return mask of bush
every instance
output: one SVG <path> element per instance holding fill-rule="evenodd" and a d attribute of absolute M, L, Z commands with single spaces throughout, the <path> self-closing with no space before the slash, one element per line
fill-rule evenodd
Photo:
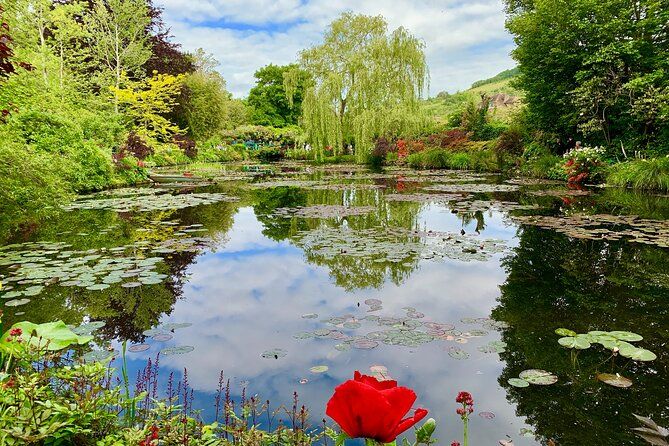
<path fill-rule="evenodd" d="M 427 146 L 443 148 L 457 148 L 469 142 L 469 137 L 466 131 L 459 129 L 453 129 L 430 135 L 426 138 Z"/>
<path fill-rule="evenodd" d="M 564 168 L 569 183 L 579 183 L 590 182 L 594 183 L 604 181 L 606 163 L 604 161 L 605 149 L 596 147 L 592 148 L 586 147 L 575 148 L 564 154 L 563 158 L 565 159 Z"/>
<path fill-rule="evenodd" d="M 146 159 L 146 166 L 167 166 L 188 164 L 192 161 L 185 155 L 181 149 L 174 145 L 170 144 L 160 144 L 154 150 L 154 154 Z"/>
<path fill-rule="evenodd" d="M 130 155 L 140 160 L 144 160 L 154 152 L 153 148 L 148 145 L 139 135 L 134 132 L 130 132 L 127 137 L 125 143 L 121 147 L 115 158 L 120 159 Z"/>
<path fill-rule="evenodd" d="M 66 179 L 70 184 L 71 188 L 76 192 L 85 192 L 99 190 L 103 189 L 111 184 L 113 176 L 113 169 L 111 156 L 103 149 L 99 147 L 93 142 L 84 142 L 76 151 L 72 151 L 67 160 L 65 160 L 66 166 Z"/>
<path fill-rule="evenodd" d="M 379 165 L 383 163 L 389 153 L 397 152 L 397 146 L 391 139 L 384 137 L 379 137 L 376 141 L 371 153 L 368 158 L 368 163 L 374 165 Z"/>
<path fill-rule="evenodd" d="M 196 159 L 198 151 L 195 141 L 187 136 L 183 135 L 175 134 L 173 137 L 173 143 L 183 151 L 184 155 L 191 159 Z"/>
<path fill-rule="evenodd" d="M 255 152 L 255 157 L 263 162 L 275 162 L 280 160 L 285 157 L 285 152 L 277 147 L 265 147 Z"/>
<path fill-rule="evenodd" d="M 613 165 L 609 170 L 606 180 L 608 185 L 623 187 L 631 187 L 637 189 L 641 189 L 669 191 L 669 157 L 661 157 L 659 158 L 634 160 L 620 163 Z"/>
<path fill-rule="evenodd" d="M 148 173 L 141 161 L 132 156 L 125 156 L 127 157 L 119 158 L 116 162 L 116 166 L 115 177 L 113 183 L 118 186 L 131 185 L 137 184 L 148 180 Z"/>

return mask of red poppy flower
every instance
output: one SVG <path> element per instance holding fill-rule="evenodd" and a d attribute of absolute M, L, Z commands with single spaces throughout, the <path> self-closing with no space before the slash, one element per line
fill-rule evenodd
<path fill-rule="evenodd" d="M 395 440 L 400 434 L 413 426 L 426 416 L 428 411 L 421 408 L 416 409 L 413 416 L 402 419 L 410 410 L 416 399 L 415 391 L 405 387 L 398 387 L 396 381 L 392 380 L 380 381 L 373 377 L 364 375 L 356 370 L 353 380 L 349 380 L 336 387 L 334 394 L 327 404 L 326 414 L 336 421 L 348 436 L 354 438 L 370 438 L 382 443 L 389 443 Z"/>

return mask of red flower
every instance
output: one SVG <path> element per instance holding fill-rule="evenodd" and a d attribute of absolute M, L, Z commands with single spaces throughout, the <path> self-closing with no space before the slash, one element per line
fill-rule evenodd
<path fill-rule="evenodd" d="M 452 442 L 451 446 L 461 446 L 459 442 L 455 441 L 453 442 Z"/>
<path fill-rule="evenodd" d="M 23 333 L 21 328 L 15 328 L 10 330 L 10 336 L 17 337 L 21 336 L 22 334 Z"/>
<path fill-rule="evenodd" d="M 384 443 L 389 443 L 395 440 L 400 434 L 413 426 L 426 416 L 428 411 L 421 408 L 416 409 L 412 417 L 404 418 L 416 400 L 416 395 L 413 390 L 405 387 L 398 387 L 396 381 L 392 380 L 380 381 L 373 377 L 364 375 L 356 370 L 353 380 L 349 380 L 336 387 L 334 394 L 327 404 L 326 414 L 336 421 L 348 436 L 352 438 L 368 438 Z"/>

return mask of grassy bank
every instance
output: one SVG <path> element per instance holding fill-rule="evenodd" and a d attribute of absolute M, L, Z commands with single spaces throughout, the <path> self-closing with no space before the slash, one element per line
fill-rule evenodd
<path fill-rule="evenodd" d="M 628 161 L 615 164 L 610 167 L 606 180 L 607 185 L 645 190 L 650 190 L 669 191 L 669 157 L 661 157 L 663 158 L 645 159 Z"/>

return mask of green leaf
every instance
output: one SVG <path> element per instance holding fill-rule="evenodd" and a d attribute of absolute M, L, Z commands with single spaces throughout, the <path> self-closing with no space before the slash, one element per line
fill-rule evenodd
<path fill-rule="evenodd" d="M 530 384 L 525 379 L 517 378 L 510 378 L 509 380 L 508 378 L 508 383 L 514 387 L 522 388 L 529 387 Z"/>
<path fill-rule="evenodd" d="M 17 347 L 19 344 L 10 339 L 9 332 L 13 329 L 22 329 L 21 339 L 40 349 L 46 349 L 52 351 L 56 351 L 64 349 L 74 345 L 80 345 L 88 343 L 93 339 L 92 336 L 78 335 L 68 328 L 63 321 L 57 321 L 43 324 L 36 324 L 28 322 L 20 322 L 15 324 L 4 334 L 0 340 L 0 348 L 11 351 L 16 353 L 20 351 Z"/>
<path fill-rule="evenodd" d="M 574 337 L 564 337 L 559 339 L 558 343 L 566 348 L 584 350 L 590 348 L 591 344 L 590 345 L 589 338 L 585 335 L 578 335 Z"/>
<path fill-rule="evenodd" d="M 643 340 L 642 336 L 632 332 L 622 331 L 613 331 L 608 334 L 619 340 L 624 341 L 631 342 L 635 342 Z"/>
<path fill-rule="evenodd" d="M 561 336 L 575 337 L 577 334 L 577 333 L 571 330 L 564 328 L 559 328 L 555 330 L 555 333 Z"/>

